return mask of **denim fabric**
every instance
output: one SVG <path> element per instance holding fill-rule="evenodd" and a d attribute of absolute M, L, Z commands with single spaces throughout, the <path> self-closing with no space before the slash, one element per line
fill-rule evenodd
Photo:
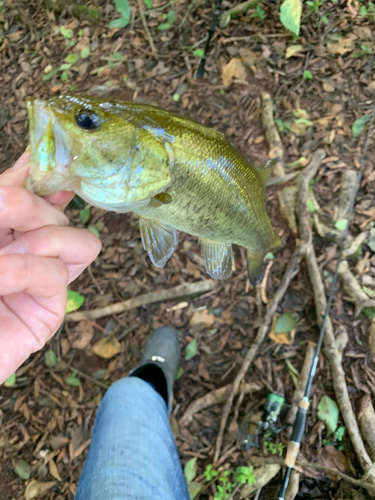
<path fill-rule="evenodd" d="M 92 441 L 79 483 L 75 500 L 189 500 L 188 491 L 179 459 L 174 437 L 170 426 L 165 401 L 148 383 L 136 377 L 128 377 L 115 382 L 107 391 L 98 409 L 93 431 Z"/>

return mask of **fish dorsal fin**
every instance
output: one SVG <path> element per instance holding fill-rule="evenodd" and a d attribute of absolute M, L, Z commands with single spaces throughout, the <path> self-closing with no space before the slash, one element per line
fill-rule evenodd
<path fill-rule="evenodd" d="M 205 263 L 205 269 L 210 276 L 215 279 L 224 279 L 229 277 L 232 273 L 233 259 L 233 254 L 232 245 L 216 243 L 204 240 L 201 240 L 201 253 Z"/>
<path fill-rule="evenodd" d="M 140 230 L 144 249 L 147 251 L 152 262 L 155 266 L 160 268 L 164 267 L 166 263 L 176 248 L 178 243 L 178 232 L 171 228 L 157 221 L 147 219 L 140 217 Z"/>
<path fill-rule="evenodd" d="M 261 177 L 264 188 L 265 187 L 277 162 L 277 158 L 273 158 L 275 159 L 270 160 L 262 167 L 258 169 L 258 171 Z"/>

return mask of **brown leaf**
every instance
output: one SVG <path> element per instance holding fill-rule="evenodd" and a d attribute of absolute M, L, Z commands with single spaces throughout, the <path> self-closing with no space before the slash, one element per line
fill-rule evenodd
<path fill-rule="evenodd" d="M 96 355 L 105 359 L 109 359 L 119 353 L 121 349 L 121 345 L 117 338 L 112 334 L 105 337 L 100 340 L 93 346 L 93 350 Z"/>
<path fill-rule="evenodd" d="M 275 341 L 276 343 L 289 345 L 293 344 L 295 335 L 295 329 L 289 332 L 276 333 L 275 328 L 278 318 L 276 314 L 273 319 L 273 321 L 271 331 L 269 335 L 270 339 Z"/>
<path fill-rule="evenodd" d="M 235 79 L 244 80 L 246 77 L 246 71 L 241 61 L 242 60 L 238 58 L 234 58 L 229 61 L 229 63 L 222 68 L 222 79 L 224 87 L 228 87 L 232 84 Z"/>
<path fill-rule="evenodd" d="M 56 484 L 56 482 L 50 482 L 44 483 L 34 480 L 32 480 L 28 485 L 26 488 L 25 493 L 25 498 L 26 500 L 30 500 L 34 498 L 42 496 Z"/>
<path fill-rule="evenodd" d="M 353 50 L 355 46 L 354 41 L 349 38 L 343 38 L 334 43 L 327 43 L 327 47 L 328 53 L 336 55 L 337 54 L 343 55 L 344 54 Z"/>
<path fill-rule="evenodd" d="M 244 47 L 243 47 L 239 49 L 239 54 L 242 61 L 246 66 L 251 66 L 259 62 L 263 57 L 262 53 L 260 52 L 254 52 Z"/>
<path fill-rule="evenodd" d="M 82 320 L 75 328 L 75 339 L 72 345 L 73 348 L 78 349 L 85 349 L 90 343 L 92 339 L 94 333 L 93 326 L 91 322 L 87 320 Z"/>
<path fill-rule="evenodd" d="M 347 469 L 348 463 L 344 453 L 338 450 L 332 446 L 327 446 L 322 448 L 319 456 L 320 460 L 324 466 L 328 467 L 332 467 L 337 469 L 343 473 Z M 338 476 L 332 474 L 326 473 L 330 478 L 336 481 L 340 479 Z"/>
<path fill-rule="evenodd" d="M 190 321 L 191 326 L 195 327 L 196 326 L 201 325 L 204 327 L 208 327 L 212 326 L 215 321 L 215 317 L 209 313 L 207 309 L 206 309 L 202 311 L 195 311 Z"/>
<path fill-rule="evenodd" d="M 52 458 L 49 462 L 49 471 L 52 476 L 59 481 L 62 481 L 61 477 L 58 471 L 57 466 L 53 459 Z"/>
<path fill-rule="evenodd" d="M 327 92 L 334 92 L 335 88 L 330 84 L 332 83 L 324 82 L 323 85 L 323 89 Z"/>

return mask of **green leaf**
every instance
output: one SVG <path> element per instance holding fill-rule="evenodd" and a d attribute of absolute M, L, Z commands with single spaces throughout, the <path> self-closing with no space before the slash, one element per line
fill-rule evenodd
<path fill-rule="evenodd" d="M 69 78 L 69 76 L 67 72 L 65 70 L 61 75 L 61 80 L 63 81 L 67 81 Z"/>
<path fill-rule="evenodd" d="M 91 231 L 99 238 L 100 236 L 100 234 L 96 227 L 92 225 L 90 225 L 89 224 L 88 229 Z"/>
<path fill-rule="evenodd" d="M 29 464 L 25 461 L 24 460 L 20 460 L 15 463 L 15 465 L 14 472 L 20 477 L 25 480 L 28 480 L 30 477 L 30 468 Z"/>
<path fill-rule="evenodd" d="M 184 371 L 183 367 L 181 366 L 179 366 L 176 373 L 175 378 L 175 380 L 177 380 L 183 375 Z"/>
<path fill-rule="evenodd" d="M 82 306 L 85 301 L 85 297 L 77 292 L 76 291 L 68 290 L 67 295 L 68 299 L 67 300 L 66 310 L 66 314 L 77 310 Z"/>
<path fill-rule="evenodd" d="M 187 462 L 184 468 L 184 475 L 187 483 L 189 483 L 193 481 L 196 476 L 197 470 L 196 462 L 198 457 L 194 457 Z"/>
<path fill-rule="evenodd" d="M 191 481 L 193 482 L 188 483 L 188 489 L 190 500 L 194 500 L 201 491 L 202 485 L 201 487 L 201 483 L 195 481 Z"/>
<path fill-rule="evenodd" d="M 111 21 L 108 26 L 110 28 L 122 28 L 126 27 L 129 21 L 130 20 L 124 17 L 119 18 L 121 19 L 116 19 Z"/>
<path fill-rule="evenodd" d="M 339 414 L 339 410 L 337 405 L 335 401 L 330 398 L 331 397 L 324 395 L 318 405 L 318 411 L 317 415 L 319 419 L 325 423 L 327 430 L 328 435 L 332 433 L 336 430 L 338 423 Z"/>
<path fill-rule="evenodd" d="M 281 6 L 280 19 L 285 28 L 289 30 L 298 37 L 300 29 L 300 22 L 302 10 L 302 0 L 285 0 Z"/>
<path fill-rule="evenodd" d="M 358 137 L 362 132 L 364 128 L 368 121 L 370 121 L 371 115 L 370 113 L 359 118 L 353 123 L 352 128 L 352 132 L 354 137 Z"/>
<path fill-rule="evenodd" d="M 60 26 L 60 31 L 62 35 L 66 38 L 72 38 L 73 34 L 73 30 L 69 28 L 65 28 L 65 26 Z"/>
<path fill-rule="evenodd" d="M 199 57 L 203 57 L 204 53 L 204 49 L 197 49 L 195 50 L 194 50 L 193 54 Z"/>
<path fill-rule="evenodd" d="M 78 34 L 78 35 L 80 38 L 83 34 L 83 29 L 79 29 Z"/>
<path fill-rule="evenodd" d="M 172 26 L 168 23 L 163 23 L 158 26 L 158 30 L 162 31 L 165 30 L 169 29 Z"/>
<path fill-rule="evenodd" d="M 7 387 L 11 387 L 15 385 L 16 381 L 16 373 L 14 373 L 4 382 L 4 386 Z"/>
<path fill-rule="evenodd" d="M 367 8 L 365 6 L 361 6 L 360 11 L 360 15 L 363 17 L 367 16 Z"/>
<path fill-rule="evenodd" d="M 314 213 L 316 211 L 315 204 L 313 200 L 313 199 L 309 198 L 311 199 L 308 199 L 308 208 L 310 213 Z"/>
<path fill-rule="evenodd" d="M 53 70 L 45 74 L 42 79 L 44 81 L 48 81 L 52 79 L 52 77 L 59 71 L 56 69 Z"/>
<path fill-rule="evenodd" d="M 59 68 L 59 70 L 64 71 L 71 68 L 72 65 L 67 63 L 62 64 Z"/>
<path fill-rule="evenodd" d="M 313 79 L 313 76 L 309 70 L 305 70 L 303 74 L 303 78 L 304 80 Z"/>
<path fill-rule="evenodd" d="M 211 481 L 212 478 L 218 476 L 218 471 L 217 471 L 212 468 L 212 464 L 208 464 L 207 466 L 206 464 L 206 468 L 203 474 L 207 482 Z"/>
<path fill-rule="evenodd" d="M 46 366 L 51 368 L 56 366 L 56 355 L 54 351 L 53 350 L 49 350 L 44 354 L 45 362 Z"/>
<path fill-rule="evenodd" d="M 168 14 L 167 18 L 169 23 L 172 24 L 174 23 L 176 19 L 176 15 L 175 11 L 172 10 L 168 12 Z"/>
<path fill-rule="evenodd" d="M 86 207 L 79 212 L 82 223 L 84 224 L 89 220 L 91 215 L 91 211 L 89 207 Z"/>
<path fill-rule="evenodd" d="M 278 319 L 275 326 L 275 332 L 278 333 L 282 333 L 291 332 L 295 327 L 297 323 L 296 319 L 292 313 L 283 313 Z"/>
<path fill-rule="evenodd" d="M 196 339 L 195 339 L 190 342 L 187 345 L 185 349 L 185 360 L 188 361 L 194 357 L 197 353 L 197 343 Z"/>
<path fill-rule="evenodd" d="M 89 57 L 90 53 L 90 48 L 91 47 L 87 46 L 81 49 L 80 55 L 82 59 L 84 59 L 88 57 Z"/>
<path fill-rule="evenodd" d="M 341 231 L 345 231 L 346 227 L 347 227 L 348 219 L 339 219 L 335 224 L 335 228 Z"/>
<path fill-rule="evenodd" d="M 341 426 L 339 427 L 338 427 L 335 433 L 335 439 L 340 442 L 341 442 L 345 433 L 346 428 L 345 426 Z"/>
<path fill-rule="evenodd" d="M 372 320 L 375 316 L 375 307 L 365 307 L 362 309 L 362 313 L 370 320 Z"/>
<path fill-rule="evenodd" d="M 300 388 L 299 387 L 299 374 L 297 370 L 290 361 L 291 360 L 286 359 L 285 361 L 287 366 L 288 371 L 291 378 L 296 389 Z"/>
<path fill-rule="evenodd" d="M 152 8 L 152 0 L 144 0 L 145 5 L 150 9 Z"/>
<path fill-rule="evenodd" d="M 364 286 L 363 289 L 363 290 L 369 297 L 374 298 L 375 298 L 375 291 L 369 288 Z"/>
<path fill-rule="evenodd" d="M 129 2 L 128 0 L 115 0 L 116 10 L 124 15 L 122 16 L 125 17 L 129 17 L 130 19 L 131 12 Z"/>
<path fill-rule="evenodd" d="M 78 61 L 80 57 L 79 55 L 74 53 L 71 53 L 67 55 L 65 59 L 69 64 L 74 64 Z"/>
<path fill-rule="evenodd" d="M 79 386 L 81 382 L 80 381 L 77 377 L 77 376 L 73 374 L 72 376 L 65 378 L 65 382 L 70 385 L 76 387 L 78 387 Z"/>
<path fill-rule="evenodd" d="M 272 260 L 274 260 L 274 254 L 272 252 L 268 252 L 265 256 L 265 259 Z"/>

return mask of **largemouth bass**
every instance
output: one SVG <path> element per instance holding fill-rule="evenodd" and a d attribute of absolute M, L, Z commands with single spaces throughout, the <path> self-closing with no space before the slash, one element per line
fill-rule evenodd
<path fill-rule="evenodd" d="M 103 99 L 66 95 L 51 98 L 45 101 L 32 98 L 27 99 L 30 127 L 30 175 L 26 186 L 40 196 L 63 190 L 73 191 L 90 204 L 103 209 L 123 213 L 132 211 L 140 216 L 140 228 L 143 245 L 154 265 L 163 268 L 178 244 L 178 232 L 183 231 L 199 238 L 206 271 L 212 278 L 221 279 L 231 276 L 233 264 L 232 244 L 241 245 L 247 249 L 249 279 L 254 285 L 261 279 L 263 256 L 280 245 L 280 238 L 272 228 L 266 209 L 265 185 L 271 173 L 274 162 L 268 162 L 263 169 L 255 169 L 238 149 L 221 133 L 179 115 L 155 107 L 132 102 L 110 101 Z"/>

